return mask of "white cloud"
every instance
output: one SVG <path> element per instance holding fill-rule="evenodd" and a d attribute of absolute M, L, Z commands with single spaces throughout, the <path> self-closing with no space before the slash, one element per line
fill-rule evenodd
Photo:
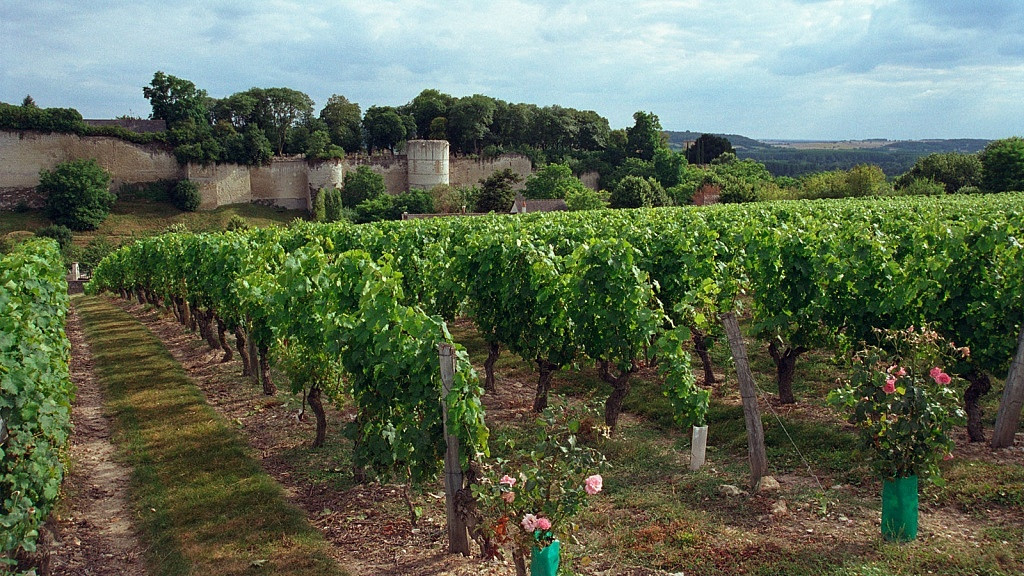
<path fill-rule="evenodd" d="M 219 97 L 254 86 L 286 86 L 307 92 L 321 105 L 331 93 L 342 93 L 363 106 L 403 104 L 425 88 L 436 88 L 457 96 L 480 93 L 507 100 L 595 109 L 617 126 L 629 125 L 634 110 L 655 111 L 666 128 L 736 132 L 759 137 L 998 137 L 1024 133 L 1024 78 L 1019 63 L 1024 51 L 1024 5 L 1013 0 L 932 2 L 927 0 L 795 0 L 753 3 L 739 0 L 587 1 L 516 0 L 507 2 L 346 1 L 302 2 L 292 0 L 173 2 L 111 0 L 76 4 L 46 0 L 0 0 L 0 100 L 17 103 L 27 92 L 43 105 L 78 107 L 87 117 L 149 112 L 140 90 L 157 70 L 187 78 Z"/>

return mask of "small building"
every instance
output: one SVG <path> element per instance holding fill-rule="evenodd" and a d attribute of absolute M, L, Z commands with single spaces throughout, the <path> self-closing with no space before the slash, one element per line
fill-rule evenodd
<path fill-rule="evenodd" d="M 510 212 L 516 214 L 539 212 L 566 211 L 569 209 L 564 199 L 526 199 L 520 192 L 516 197 Z"/>

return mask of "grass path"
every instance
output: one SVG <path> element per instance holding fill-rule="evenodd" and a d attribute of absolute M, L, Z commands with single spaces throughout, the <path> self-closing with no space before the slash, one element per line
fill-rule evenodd
<path fill-rule="evenodd" d="M 79 297 L 74 298 L 95 358 L 96 371 L 105 393 L 107 408 L 115 420 L 117 449 L 132 470 L 131 492 L 152 575 L 216 574 L 221 575 L 266 574 L 304 576 L 345 574 L 326 553 L 322 535 L 310 526 L 301 511 L 287 503 L 281 487 L 263 472 L 235 431 L 206 404 L 200 392 L 159 341 L 137 320 L 101 297 Z"/>

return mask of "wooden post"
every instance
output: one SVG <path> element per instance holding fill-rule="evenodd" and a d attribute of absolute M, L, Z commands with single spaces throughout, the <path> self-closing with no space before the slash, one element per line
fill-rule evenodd
<path fill-rule="evenodd" d="M 443 427 L 446 444 L 446 451 L 444 461 L 444 472 L 446 503 L 447 531 L 449 540 L 449 553 L 469 555 L 470 551 L 467 527 L 456 509 L 456 493 L 463 488 L 463 472 L 461 468 L 459 456 L 459 440 L 457 436 L 448 432 L 448 410 L 446 400 L 452 386 L 454 377 L 454 350 L 451 344 L 443 343 L 438 346 L 442 385 L 442 409 Z"/>
<path fill-rule="evenodd" d="M 748 451 L 751 470 L 751 486 L 756 487 L 761 478 L 767 474 L 767 463 L 762 422 L 760 416 L 757 399 L 755 382 L 750 368 L 745 346 L 735 313 L 730 312 L 720 315 L 720 319 L 726 332 L 736 368 L 742 401 L 748 440 Z"/>
<path fill-rule="evenodd" d="M 1018 339 L 1018 346 L 1009 370 L 999 408 L 991 444 L 992 448 L 1000 448 L 1013 446 L 1015 433 L 1019 425 L 1024 398 L 1024 326 L 1022 326 Z"/>

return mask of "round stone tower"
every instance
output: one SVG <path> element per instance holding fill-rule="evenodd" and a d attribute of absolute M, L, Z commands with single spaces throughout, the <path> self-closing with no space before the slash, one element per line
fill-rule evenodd
<path fill-rule="evenodd" d="M 449 142 L 444 140 L 409 140 L 406 147 L 408 166 L 408 180 L 409 188 L 429 190 L 440 184 L 449 184 Z"/>

